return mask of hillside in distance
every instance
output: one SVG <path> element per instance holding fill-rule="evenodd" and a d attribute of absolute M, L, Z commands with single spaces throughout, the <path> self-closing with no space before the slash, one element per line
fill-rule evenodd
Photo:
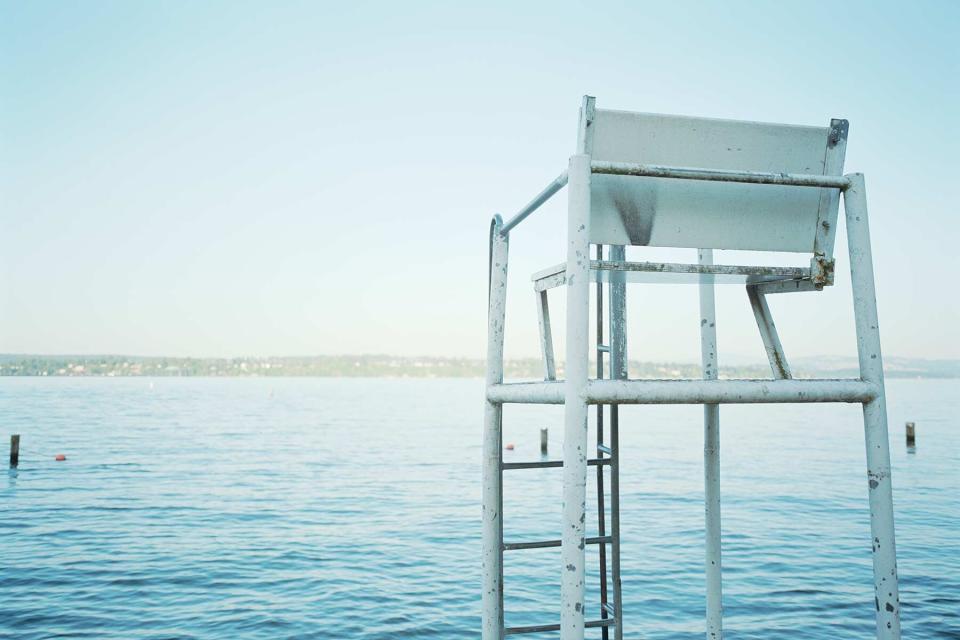
<path fill-rule="evenodd" d="M 166 376 L 246 377 L 281 376 L 322 377 L 401 377 L 424 378 L 447 377 L 484 377 L 484 363 L 482 359 L 447 357 L 412 357 L 381 355 L 352 355 L 288 357 L 191 358 L 181 357 L 149 357 L 114 355 L 34 355 L 0 354 L 0 376 L 103 377 Z M 960 378 L 960 360 L 931 360 L 888 356 L 884 362 L 888 377 L 913 378 Z M 845 357 L 808 357 L 794 359 L 790 364 L 795 377 L 856 377 L 857 359 Z M 659 379 L 696 378 L 701 376 L 700 364 L 682 363 L 630 361 L 630 377 Z M 505 375 L 507 379 L 542 379 L 543 373 L 541 361 L 535 358 L 506 360 Z M 770 371 L 766 364 L 758 362 L 723 366 L 721 362 L 720 375 L 725 378 L 769 378 Z M 562 376 L 562 363 L 558 363 L 558 375 Z"/>

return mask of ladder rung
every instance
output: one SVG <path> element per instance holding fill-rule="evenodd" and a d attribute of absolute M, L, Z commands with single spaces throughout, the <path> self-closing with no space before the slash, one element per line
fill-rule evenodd
<path fill-rule="evenodd" d="M 506 470 L 519 469 L 544 468 L 554 468 L 563 466 L 563 461 L 559 460 L 541 461 L 526 462 L 502 463 L 502 469 Z M 605 465 L 610 465 L 610 459 L 588 459 L 588 466 Z"/>
<path fill-rule="evenodd" d="M 503 543 L 503 551 L 539 548 L 561 547 L 561 540 L 556 539 L 550 540 L 527 542 Z M 591 545 L 594 544 L 606 544 L 612 541 L 611 536 L 600 536 L 598 537 L 589 537 L 585 538 L 585 544 Z"/>
<path fill-rule="evenodd" d="M 606 445 L 602 444 L 598 444 L 597 447 L 598 452 L 608 455 L 612 456 L 612 452 L 611 448 Z"/>
<path fill-rule="evenodd" d="M 547 624 L 543 625 L 536 625 L 512 627 L 508 627 L 504 629 L 505 635 L 510 635 L 556 631 L 560 630 L 560 624 Z M 585 621 L 585 628 L 591 628 L 612 626 L 616 623 L 614 619 L 611 618 L 607 619 Z"/>
<path fill-rule="evenodd" d="M 609 345 L 604 345 L 600 344 L 602 345 L 597 345 L 597 351 L 605 353 L 609 353 L 610 349 Z"/>
<path fill-rule="evenodd" d="M 590 621 L 586 621 L 585 627 L 590 628 L 614 626 L 616 620 L 612 618 L 603 619 Z"/>

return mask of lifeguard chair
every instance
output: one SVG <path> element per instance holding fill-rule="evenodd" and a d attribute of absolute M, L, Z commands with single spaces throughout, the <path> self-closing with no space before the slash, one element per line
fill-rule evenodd
<path fill-rule="evenodd" d="M 565 171 L 507 223 L 495 215 L 490 228 L 488 342 L 483 457 L 483 639 L 498 640 L 506 635 L 559 631 L 563 640 L 582 640 L 585 628 L 601 627 L 603 638 L 623 638 L 620 585 L 618 411 L 619 404 L 704 404 L 706 532 L 706 638 L 722 638 L 719 459 L 719 404 L 727 403 L 845 402 L 863 405 L 873 557 L 875 603 L 877 639 L 900 639 L 899 604 L 884 382 L 863 174 L 842 175 L 848 127 L 846 120 L 833 120 L 828 127 L 796 126 L 601 110 L 588 95 L 581 106 L 577 148 Z M 764 296 L 771 294 L 820 291 L 834 282 L 834 243 L 841 194 L 844 201 L 860 375 L 857 379 L 793 379 Z M 564 186 L 568 187 L 568 238 L 566 263 L 534 274 L 544 368 L 543 382 L 503 383 L 503 354 L 509 232 Z M 627 373 L 626 283 L 652 280 L 699 282 L 703 380 L 630 380 Z M 503 626 L 503 552 L 560 545 L 561 600 L 558 621 L 523 627 Z M 503 542 L 502 473 L 508 469 L 563 467 L 563 511 L 560 540 Z M 771 367 L 771 379 L 718 380 L 713 286 L 722 282 L 744 283 Z M 503 463 L 501 424 L 503 403 L 565 404 L 563 461 Z M 810 254 L 809 266 L 718 265 L 713 263 L 713 248 Z M 547 291 L 564 285 L 567 299 L 565 380 L 556 380 Z M 626 261 L 625 246 L 698 248 L 697 264 Z M 600 545 L 600 603 L 585 603 L 585 546 Z M 586 480 L 589 466 L 597 468 L 599 537 L 586 538 Z M 597 377 L 588 375 L 590 284 L 597 283 Z M 597 447 L 588 446 L 588 406 L 597 406 Z M 604 471 L 610 480 L 611 527 L 606 531 Z M 608 293 L 608 318 L 604 322 L 604 287 Z M 603 344 L 604 327 L 609 326 L 609 344 Z M 609 415 L 609 442 L 604 422 Z"/>

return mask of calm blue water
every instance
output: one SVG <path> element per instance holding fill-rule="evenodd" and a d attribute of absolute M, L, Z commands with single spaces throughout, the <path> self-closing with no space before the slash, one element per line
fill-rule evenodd
<path fill-rule="evenodd" d="M 0 638 L 60 638 L 465 638 L 478 637 L 481 385 L 477 380 L 188 379 L 6 379 L 0 379 L 0 435 L 23 434 L 21 463 L 0 488 Z M 726 629 L 728 638 L 871 638 L 873 605 L 865 471 L 859 406 L 725 406 L 721 408 Z M 626 636 L 667 639 L 702 637 L 702 431 L 700 407 L 628 407 L 622 411 L 623 580 Z M 889 389 L 904 637 L 960 639 L 960 381 L 890 381 Z M 559 550 L 508 552 L 505 563 L 507 624 L 551 622 L 557 618 Z M 558 538 L 560 469 L 508 471 L 504 510 L 507 539 Z M 507 460 L 538 459 L 538 427 L 550 426 L 552 454 L 561 450 L 560 407 L 507 407 L 504 439 L 517 445 Z M 908 454 L 903 443 L 903 421 L 917 421 L 919 448 Z"/>

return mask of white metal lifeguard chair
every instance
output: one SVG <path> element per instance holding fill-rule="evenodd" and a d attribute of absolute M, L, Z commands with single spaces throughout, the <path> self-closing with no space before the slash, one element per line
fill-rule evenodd
<path fill-rule="evenodd" d="M 671 116 L 596 109 L 594 98 L 586 96 L 581 107 L 577 148 L 566 171 L 506 224 L 497 215 L 491 223 L 487 369 L 483 456 L 483 551 L 482 638 L 492 640 L 515 634 L 560 631 L 562 640 L 582 640 L 585 628 L 598 627 L 618 640 L 623 636 L 619 565 L 619 404 L 704 404 L 706 521 L 706 633 L 709 640 L 722 637 L 719 460 L 719 403 L 847 402 L 863 405 L 875 590 L 875 603 L 877 639 L 900 639 L 899 606 L 886 407 L 863 174 L 842 175 L 848 122 L 834 119 L 827 128 Z M 765 299 L 767 294 L 816 291 L 833 284 L 833 248 L 841 193 L 844 201 L 860 378 L 793 380 Z M 534 275 L 545 376 L 544 382 L 503 383 L 503 354 L 509 232 L 564 186 L 568 186 L 568 241 L 566 263 Z M 625 283 L 643 278 L 699 281 L 703 380 L 628 380 L 627 371 Z M 562 546 L 560 619 L 532 626 L 505 628 L 503 613 L 503 552 L 548 546 Z M 504 543 L 502 520 L 502 475 L 504 470 L 563 466 L 563 513 L 559 540 Z M 727 280 L 744 283 L 772 369 L 772 379 L 718 380 L 713 285 Z M 504 463 L 502 457 L 501 409 L 504 403 L 566 404 L 563 461 Z M 713 249 L 810 253 L 809 268 L 713 264 Z M 566 380 L 556 381 L 547 290 L 566 285 Z M 697 264 L 625 261 L 626 246 L 698 248 Z M 585 620 L 585 550 L 587 543 L 600 545 L 600 614 Z M 585 538 L 587 466 L 597 467 L 599 537 Z M 588 376 L 590 283 L 597 283 L 597 378 Z M 597 405 L 597 454 L 588 456 L 588 406 Z M 611 528 L 605 530 L 604 469 L 610 476 Z M 609 344 L 603 344 L 603 287 L 608 289 Z M 604 407 L 609 407 L 609 442 L 605 442 Z M 611 558 L 611 580 L 607 580 L 607 547 Z M 604 354 L 610 357 L 605 380 Z"/>

